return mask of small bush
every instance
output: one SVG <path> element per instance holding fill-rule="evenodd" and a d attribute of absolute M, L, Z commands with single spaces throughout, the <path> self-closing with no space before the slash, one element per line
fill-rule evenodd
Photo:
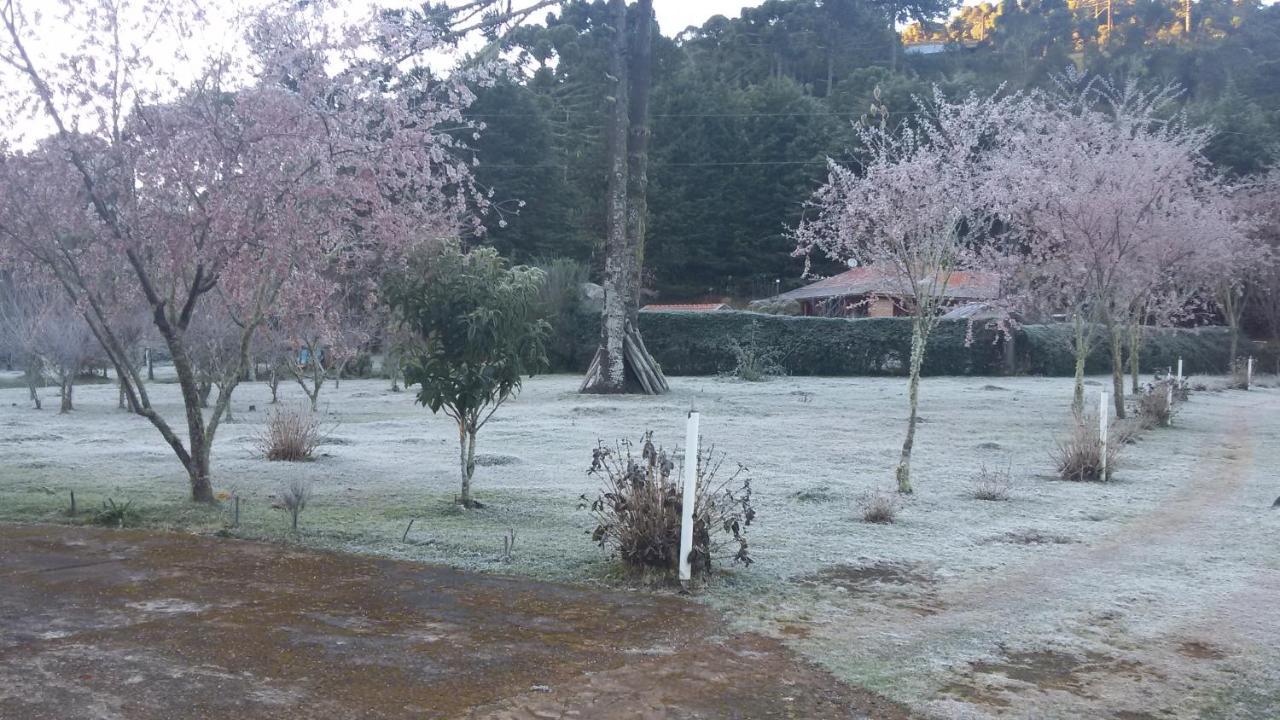
<path fill-rule="evenodd" d="M 132 501 L 126 501 L 122 503 L 116 503 L 113 499 L 109 498 L 104 501 L 101 509 L 93 515 L 93 524 L 122 528 L 128 526 L 136 525 L 139 519 L 139 515 L 132 505 Z"/>
<path fill-rule="evenodd" d="M 322 431 L 320 417 L 299 404 L 298 406 L 282 406 L 273 411 L 262 433 L 257 439 L 258 450 L 268 461 L 286 461 L 295 462 L 311 460 L 315 449 L 325 441 L 325 435 Z"/>
<path fill-rule="evenodd" d="M 681 476 L 671 455 L 653 444 L 651 431 L 642 436 L 638 458 L 630 441 L 622 441 L 612 448 L 601 443 L 594 449 L 588 474 L 602 476 L 605 485 L 589 507 L 598 522 L 591 539 L 602 547 L 613 550 L 628 567 L 672 572 L 678 569 L 682 510 Z M 709 447 L 697 453 L 693 539 L 690 563 L 695 574 L 710 573 L 713 558 L 733 551 L 732 561 L 751 565 L 745 531 L 755 518 L 750 478 L 741 464 L 732 473 L 721 473 L 725 455 Z"/>
<path fill-rule="evenodd" d="M 1007 462 L 1004 466 L 991 469 L 984 463 L 973 481 L 972 494 L 973 499 L 992 501 L 1004 501 L 1009 499 L 1012 486 L 1011 462 Z"/>
<path fill-rule="evenodd" d="M 864 521 L 869 523 L 888 524 L 895 522 L 899 506 L 897 497 L 895 493 L 878 490 L 874 490 L 860 496 L 858 502 Z"/>
<path fill-rule="evenodd" d="M 1085 416 L 1075 419 L 1067 437 L 1058 442 L 1054 457 L 1059 476 L 1064 480 L 1081 481 L 1106 481 L 1111 479 L 1120 448 L 1128 441 L 1122 436 L 1131 434 L 1132 430 L 1109 433 L 1107 447 L 1105 476 L 1103 471 L 1101 446 L 1098 430 L 1097 416 Z"/>
<path fill-rule="evenodd" d="M 296 532 L 298 528 L 298 518 L 308 504 L 311 497 L 311 484 L 307 481 L 300 478 L 294 478 L 280 487 L 278 494 L 279 499 L 278 506 L 290 514 L 292 531 Z"/>
<path fill-rule="evenodd" d="M 1237 358 L 1232 366 L 1228 386 L 1231 389 L 1249 390 L 1250 380 L 1248 370 L 1248 361 L 1243 358 Z"/>
<path fill-rule="evenodd" d="M 1137 419 L 1143 429 L 1151 429 L 1157 427 L 1167 427 L 1172 424 L 1172 420 L 1177 411 L 1177 406 L 1175 399 L 1177 395 L 1176 380 L 1165 380 L 1145 385 L 1135 399 L 1135 404 Z"/>
<path fill-rule="evenodd" d="M 745 337 L 741 340 L 734 338 L 729 341 L 729 349 L 735 358 L 736 364 L 730 374 L 742 380 L 752 382 L 764 381 L 776 376 L 786 375 L 786 370 L 780 362 L 784 353 L 781 349 L 763 345 L 759 337 L 759 324 L 754 322 L 747 326 Z"/>

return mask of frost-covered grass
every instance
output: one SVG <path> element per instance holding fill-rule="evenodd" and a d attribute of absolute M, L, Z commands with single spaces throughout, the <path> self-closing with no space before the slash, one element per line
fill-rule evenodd
<path fill-rule="evenodd" d="M 672 394 L 657 398 L 578 395 L 576 376 L 535 378 L 480 434 L 475 489 L 483 510 L 463 512 L 452 503 L 458 484 L 457 430 L 381 380 L 347 381 L 320 396 L 333 436 L 311 463 L 270 462 L 254 456 L 253 443 L 268 415 L 269 391 L 261 384 L 244 385 L 236 394 L 235 420 L 220 429 L 214 457 L 215 489 L 242 497 L 239 535 L 553 579 L 616 583 L 617 569 L 590 540 L 591 519 L 578 500 L 598 487 L 586 474 L 593 445 L 654 430 L 657 442 L 678 445 L 689 408 L 701 411 L 703 438 L 750 468 L 759 519 L 749 533 L 754 567 L 728 571 L 701 594 L 744 628 L 780 635 L 839 675 L 942 717 L 983 716 L 1013 702 L 1014 716 L 1067 717 L 1100 710 L 1170 711 L 1189 718 L 1201 704 L 1223 714 L 1276 695 L 1255 685 L 1279 682 L 1280 563 L 1274 551 L 1280 512 L 1267 509 L 1280 491 L 1280 394 L 1262 377 L 1252 391 L 1196 392 L 1171 429 L 1155 429 L 1124 451 L 1113 483 L 1073 483 L 1054 480 L 1051 450 L 1069 422 L 1070 379 L 1014 378 L 929 378 L 924 381 L 913 471 L 916 494 L 902 502 L 894 525 L 862 523 L 857 497 L 891 487 L 906 416 L 905 381 L 891 378 L 785 378 L 758 384 L 719 378 L 674 378 Z M 69 490 L 83 510 L 97 508 L 105 498 L 133 501 L 148 525 L 208 532 L 228 529 L 232 504 L 207 509 L 188 503 L 183 470 L 148 422 L 117 410 L 113 386 L 79 388 L 75 414 L 30 410 L 23 389 L 0 390 L 0 520 L 64 522 Z M 314 492 L 295 537 L 270 494 L 294 475 L 312 480 Z M 974 479 L 983 465 L 1013 469 L 1008 502 L 974 500 Z M 152 389 L 166 415 L 180 417 L 177 386 L 159 383 Z M 1037 661 L 1077 679 L 1033 689 Z M 502 535 L 511 527 L 518 533 L 512 563 L 501 563 Z M 1214 648 L 1211 659 L 1192 658 L 1178 648 L 1192 640 Z M 283 402 L 302 402 L 301 390 L 281 384 Z M 1093 397 L 1105 386 L 1099 377 L 1087 388 Z"/>

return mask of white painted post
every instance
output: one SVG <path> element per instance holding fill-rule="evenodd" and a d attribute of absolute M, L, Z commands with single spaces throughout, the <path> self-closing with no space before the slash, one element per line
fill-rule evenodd
<path fill-rule="evenodd" d="M 1254 359 L 1251 355 L 1247 360 L 1246 382 L 1245 389 L 1249 389 L 1252 384 L 1252 380 Z"/>
<path fill-rule="evenodd" d="M 1180 386 L 1183 378 L 1183 359 L 1179 355 L 1177 363 L 1177 381 Z"/>
<path fill-rule="evenodd" d="M 1099 414 L 1099 429 L 1100 451 L 1101 475 L 1100 480 L 1106 481 L 1107 477 L 1107 449 L 1109 424 L 1108 419 L 1108 393 L 1104 391 L 1100 393 Z"/>
<path fill-rule="evenodd" d="M 687 584 L 691 579 L 691 566 L 688 558 L 692 550 L 693 516 L 696 499 L 696 490 L 699 432 L 699 412 L 689 411 L 686 433 L 686 446 L 684 460 L 684 480 L 682 502 L 682 513 L 679 564 L 679 578 L 682 584 Z"/>

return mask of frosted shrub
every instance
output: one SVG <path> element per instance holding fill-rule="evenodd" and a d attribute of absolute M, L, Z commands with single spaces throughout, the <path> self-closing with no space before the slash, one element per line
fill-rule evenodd
<path fill-rule="evenodd" d="M 629 568 L 654 569 L 669 572 L 678 569 L 682 507 L 681 474 L 671 454 L 653 444 L 651 431 L 641 438 L 638 458 L 630 441 L 621 441 L 612 448 L 601 443 L 594 449 L 588 474 L 601 476 L 605 484 L 590 507 L 597 523 L 592 535 L 593 542 L 616 553 Z M 694 573 L 710 573 L 712 558 L 732 553 L 733 562 L 751 564 L 745 532 L 755 517 L 750 480 L 741 464 L 730 473 L 721 471 L 725 456 L 711 448 L 699 451 L 697 462 L 693 539 L 690 561 Z"/>
<path fill-rule="evenodd" d="M 1236 389 L 1249 390 L 1249 385 L 1248 360 L 1241 358 L 1237 358 L 1232 364 L 1230 377 L 1228 383 L 1229 389 Z"/>
<path fill-rule="evenodd" d="M 897 498 L 894 494 L 878 490 L 874 490 L 859 497 L 858 502 L 864 522 L 880 524 L 890 524 L 895 522 L 899 507 Z"/>
<path fill-rule="evenodd" d="M 310 460 L 315 450 L 325 440 L 319 416 L 301 406 L 282 406 L 273 411 L 262 433 L 257 439 L 257 449 L 268 461 L 289 461 L 293 462 Z"/>
<path fill-rule="evenodd" d="M 1145 386 L 1135 400 L 1138 420 L 1143 429 L 1147 429 L 1170 426 L 1178 408 L 1176 402 L 1178 391 L 1174 380 L 1166 380 L 1150 384 Z"/>
<path fill-rule="evenodd" d="M 741 380 L 752 382 L 764 381 L 776 376 L 786 375 L 786 371 L 781 362 L 781 353 L 775 348 L 768 347 L 760 340 L 759 324 L 753 321 L 748 328 L 744 340 L 739 340 L 735 338 L 730 341 L 729 348 L 735 359 L 735 366 L 731 374 Z"/>
<path fill-rule="evenodd" d="M 1054 453 L 1054 460 L 1060 477 L 1065 480 L 1080 481 L 1105 481 L 1110 480 L 1120 449 L 1128 442 L 1131 430 L 1118 431 L 1110 435 L 1107 447 L 1105 477 L 1102 465 L 1102 455 L 1097 416 L 1076 417 L 1066 438 L 1060 440 Z"/>
<path fill-rule="evenodd" d="M 1011 464 L 1007 463 L 1002 467 L 989 469 L 985 464 L 981 465 L 980 469 L 973 482 L 972 497 L 979 500 L 998 501 L 1004 501 L 1009 499 L 1012 482 Z"/>
<path fill-rule="evenodd" d="M 278 492 L 279 499 L 278 503 L 279 507 L 289 513 L 291 518 L 291 528 L 295 533 L 298 528 L 298 518 L 307 505 L 311 497 L 311 486 L 309 482 L 300 478 L 295 478 L 281 486 Z"/>

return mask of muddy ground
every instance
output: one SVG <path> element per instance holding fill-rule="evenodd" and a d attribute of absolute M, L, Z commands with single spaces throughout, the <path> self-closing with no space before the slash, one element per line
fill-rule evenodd
<path fill-rule="evenodd" d="M 704 607 L 671 595 L 591 590 L 565 585 L 212 537 L 64 527 L 0 525 L 0 716 L 9 720 L 281 718 L 907 718 L 901 707 L 845 686 L 774 641 L 754 634 L 732 634 Z"/>

